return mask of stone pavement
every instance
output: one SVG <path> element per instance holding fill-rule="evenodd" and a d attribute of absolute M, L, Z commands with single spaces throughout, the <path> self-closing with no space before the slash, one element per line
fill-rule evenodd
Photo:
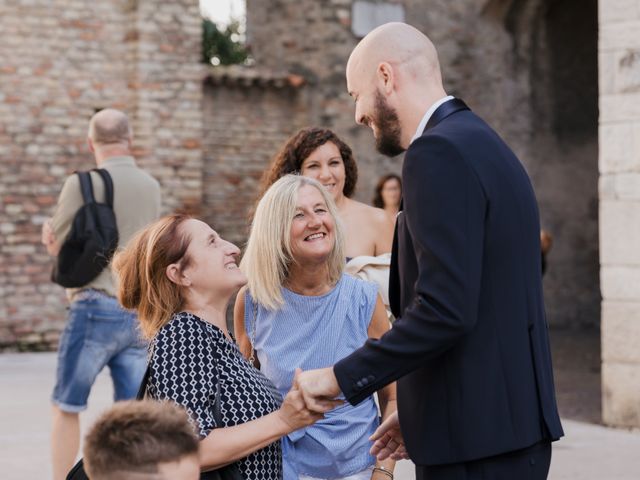
<path fill-rule="evenodd" d="M 50 429 L 49 396 L 52 388 L 56 359 L 53 353 L 0 354 L 0 478 L 4 480 L 50 479 L 48 439 Z M 640 478 L 640 432 L 628 432 L 564 418 L 563 422 L 567 437 L 555 444 L 550 479 L 555 480 L 573 479 L 580 480 L 636 480 Z M 80 417 L 84 428 L 93 421 L 98 413 L 109 405 L 112 392 L 108 373 L 102 372 L 89 401 L 91 408 Z M 411 462 L 401 462 L 396 471 L 396 479 L 401 480 L 414 480 Z"/>

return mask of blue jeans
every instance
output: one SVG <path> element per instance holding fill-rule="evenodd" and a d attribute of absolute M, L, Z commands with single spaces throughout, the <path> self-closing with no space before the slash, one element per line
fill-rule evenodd
<path fill-rule="evenodd" d="M 147 348 L 138 331 L 136 315 L 121 308 L 116 299 L 94 290 L 88 290 L 78 293 L 69 308 L 68 321 L 60 339 L 58 354 L 57 376 L 52 398 L 53 403 L 65 412 L 74 413 L 86 409 L 88 396 L 96 377 L 105 366 L 109 366 L 114 388 L 114 399 L 118 401 L 135 397 L 146 368 Z"/>

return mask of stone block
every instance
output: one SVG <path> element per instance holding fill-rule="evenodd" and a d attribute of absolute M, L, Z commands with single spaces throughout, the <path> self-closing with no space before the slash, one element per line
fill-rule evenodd
<path fill-rule="evenodd" d="M 636 170 L 640 172 L 640 138 L 636 137 L 640 134 L 639 123 L 630 123 L 624 123 L 602 124 L 599 129 L 599 169 L 601 173 L 606 173 L 628 171 Z"/>
<path fill-rule="evenodd" d="M 617 93 L 605 95 L 601 95 L 599 100 L 600 114 L 600 125 L 618 122 L 634 122 L 640 120 L 640 92 L 634 92 L 632 93 Z"/>
<path fill-rule="evenodd" d="M 599 182 L 600 200 L 625 200 L 640 201 L 640 173 L 631 172 L 629 173 L 623 173 L 604 175 L 600 176 Z"/>
<path fill-rule="evenodd" d="M 618 301 L 608 300 L 602 303 L 601 333 L 602 355 L 602 361 L 607 362 L 634 363 L 640 365 L 640 329 L 640 301 Z M 640 271 L 637 276 L 640 278 Z M 640 299 L 637 295 L 635 299 Z"/>
<path fill-rule="evenodd" d="M 599 35 L 599 51 L 614 50 L 618 50 L 635 49 L 640 48 L 640 35 L 637 34 L 640 29 L 640 20 L 632 17 L 626 21 L 620 22 L 605 23 L 600 26 Z M 599 1 L 600 6 L 607 2 Z"/>
<path fill-rule="evenodd" d="M 637 301 L 640 297 L 640 266 L 635 267 L 631 266 L 602 266 L 600 278 L 602 296 L 604 300 Z"/>
<path fill-rule="evenodd" d="M 602 397 L 603 419 L 604 423 L 611 426 L 627 427 L 640 427 L 640 364 L 632 363 L 624 363 L 604 362 L 602 366 Z"/>
<path fill-rule="evenodd" d="M 640 228 L 640 202 L 603 200 L 600 203 L 600 214 L 599 218 L 600 228 L 600 262 L 602 266 L 619 265 L 635 265 L 640 266 Z"/>
<path fill-rule="evenodd" d="M 614 65 L 615 71 L 614 92 L 635 92 L 640 90 L 640 49 L 626 49 L 625 51 L 616 53 Z M 637 27 L 640 29 L 640 22 Z"/>
<path fill-rule="evenodd" d="M 637 0 L 608 0 L 604 1 L 600 1 L 598 5 L 599 21 L 600 25 L 611 24 L 615 22 L 627 21 L 638 17 L 638 8 L 640 5 Z"/>

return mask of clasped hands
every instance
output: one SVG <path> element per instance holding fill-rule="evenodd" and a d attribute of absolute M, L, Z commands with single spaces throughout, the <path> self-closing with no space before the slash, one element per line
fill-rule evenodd
<path fill-rule="evenodd" d="M 341 391 L 332 367 L 305 371 L 296 368 L 292 389 L 300 393 L 307 409 L 318 414 L 323 414 L 344 403 L 344 400 L 338 399 Z M 374 442 L 370 453 L 379 460 L 390 458 L 394 460 L 409 459 L 401 432 L 397 412 L 394 412 L 385 419 L 370 438 Z"/>

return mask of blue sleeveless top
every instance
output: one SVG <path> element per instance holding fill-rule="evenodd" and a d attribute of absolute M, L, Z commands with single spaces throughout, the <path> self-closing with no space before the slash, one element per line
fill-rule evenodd
<path fill-rule="evenodd" d="M 275 312 L 258 305 L 255 326 L 255 339 L 252 330 L 254 303 L 248 291 L 245 296 L 245 329 L 253 345 L 262 370 L 283 396 L 289 391 L 296 367 L 306 370 L 329 367 L 363 345 L 368 337 L 368 329 L 375 307 L 378 289 L 375 284 L 344 275 L 330 292 L 319 296 L 302 296 L 282 287 L 284 306 Z M 372 443 L 368 440 L 379 424 L 378 409 L 371 396 L 356 406 L 347 403 L 325 414 L 325 418 L 307 428 L 293 432 L 282 439 L 284 480 L 296 480 L 300 474 L 326 479 L 344 477 L 361 471 L 374 464 L 375 458 L 368 453 Z"/>

